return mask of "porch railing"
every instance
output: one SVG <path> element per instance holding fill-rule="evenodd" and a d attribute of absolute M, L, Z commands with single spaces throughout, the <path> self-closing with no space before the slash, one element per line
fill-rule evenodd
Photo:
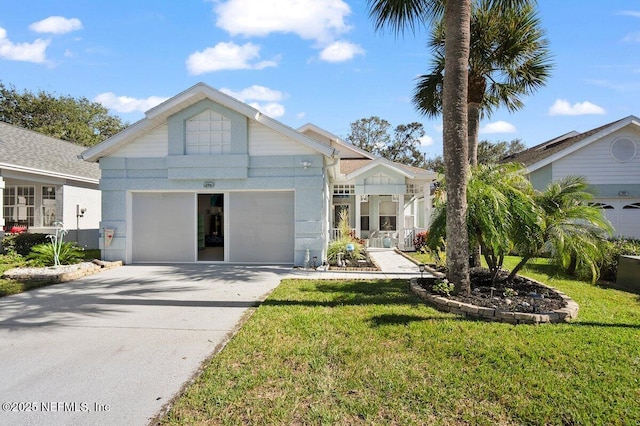
<path fill-rule="evenodd" d="M 338 240 L 342 236 L 339 228 L 334 228 L 330 229 L 330 241 Z M 355 234 L 355 228 L 352 228 L 350 229 L 351 233 Z"/>

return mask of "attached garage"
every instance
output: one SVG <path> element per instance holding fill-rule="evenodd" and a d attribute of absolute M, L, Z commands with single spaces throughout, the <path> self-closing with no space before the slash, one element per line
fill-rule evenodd
<path fill-rule="evenodd" d="M 628 238 L 636 238 L 640 239 L 640 199 L 598 199 L 593 202 L 603 209 L 605 216 L 611 223 L 615 230 L 614 236 L 624 236 Z"/>
<path fill-rule="evenodd" d="M 131 229 L 132 237 L 132 262 L 193 262 L 196 255 L 196 219 L 194 193 L 153 193 L 132 193 L 131 204 L 132 208 L 132 225 Z"/>
<path fill-rule="evenodd" d="M 233 262 L 253 262 L 284 263 L 289 264 L 294 262 L 294 226 L 295 222 L 294 207 L 294 191 L 286 192 L 241 192 L 229 194 L 229 212 L 228 216 L 229 228 L 229 259 Z"/>

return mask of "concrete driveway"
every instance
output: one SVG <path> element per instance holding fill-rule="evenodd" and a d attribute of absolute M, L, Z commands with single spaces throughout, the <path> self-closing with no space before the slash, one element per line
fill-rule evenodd
<path fill-rule="evenodd" d="M 146 425 L 197 371 L 203 361 L 224 344 L 250 309 L 266 297 L 291 270 L 287 267 L 200 265 L 137 265 L 125 266 L 70 282 L 0 299 L 0 424 L 7 425 Z"/>

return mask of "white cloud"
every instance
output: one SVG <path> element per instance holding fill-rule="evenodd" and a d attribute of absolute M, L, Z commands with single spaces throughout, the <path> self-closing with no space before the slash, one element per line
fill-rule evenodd
<path fill-rule="evenodd" d="M 144 112 L 154 107 L 168 99 L 162 97 L 152 96 L 145 99 L 140 99 L 124 96 L 117 96 L 112 92 L 108 92 L 97 95 L 94 99 L 94 101 L 100 103 L 106 107 L 115 111 L 123 113 L 140 112 Z"/>
<path fill-rule="evenodd" d="M 640 18 L 640 11 L 634 11 L 628 10 L 626 11 L 622 11 L 618 12 L 619 15 L 623 15 L 635 17 Z"/>
<path fill-rule="evenodd" d="M 338 0 L 228 0 L 215 2 L 214 10 L 217 15 L 216 25 L 232 35 L 253 36 L 266 36 L 274 32 L 285 33 L 294 33 L 304 39 L 314 40 L 322 44 L 328 44 L 338 36 L 349 31 L 351 27 L 345 22 L 345 18 L 351 14 L 351 8 L 345 1 Z"/>
<path fill-rule="evenodd" d="M 636 43 L 640 43 L 640 32 L 634 32 L 628 34 L 622 39 L 624 43 L 625 42 Z"/>
<path fill-rule="evenodd" d="M 553 105 L 549 109 L 548 114 L 552 116 L 557 115 L 566 115 L 571 116 L 584 115 L 605 114 L 606 111 L 601 107 L 587 101 L 576 103 L 572 105 L 566 100 L 561 99 L 557 99 Z"/>
<path fill-rule="evenodd" d="M 515 126 L 510 123 L 503 121 L 497 121 L 495 122 L 486 124 L 480 128 L 479 133 L 483 134 L 506 133 L 514 133 L 517 131 Z"/>
<path fill-rule="evenodd" d="M 226 88 L 222 88 L 221 91 L 242 101 L 250 100 L 263 101 L 279 101 L 284 98 L 284 94 L 280 91 L 275 90 L 259 85 L 253 85 L 238 92 L 236 92 Z"/>
<path fill-rule="evenodd" d="M 65 18 L 61 16 L 51 16 L 43 20 L 34 23 L 29 26 L 30 30 L 40 33 L 63 34 L 79 30 L 83 28 L 83 26 L 80 20 L 76 18 Z"/>
<path fill-rule="evenodd" d="M 344 41 L 336 41 L 323 49 L 320 54 L 320 59 L 327 62 L 343 62 L 352 59 L 356 55 L 364 55 L 365 53 L 364 49 L 359 45 Z"/>
<path fill-rule="evenodd" d="M 9 60 L 42 63 L 46 63 L 46 50 L 51 41 L 49 40 L 36 39 L 33 43 L 12 43 L 7 37 L 7 33 L 4 28 L 0 27 L 0 58 Z"/>
<path fill-rule="evenodd" d="M 251 106 L 257 109 L 266 115 L 273 118 L 277 118 L 283 116 L 285 113 L 285 107 L 281 104 L 274 102 L 263 104 L 254 102 L 249 104 Z"/>
<path fill-rule="evenodd" d="M 285 107 L 277 101 L 283 100 L 286 96 L 283 92 L 258 85 L 253 85 L 238 91 L 236 91 L 226 88 L 219 89 L 223 92 L 243 102 L 248 102 L 249 105 L 259 110 L 266 115 L 273 118 L 282 117 L 285 113 Z"/>
<path fill-rule="evenodd" d="M 433 145 L 434 141 L 434 140 L 431 136 L 425 135 L 419 139 L 421 146 L 423 146 L 424 147 Z"/>
<path fill-rule="evenodd" d="M 200 52 L 193 53 L 187 58 L 186 65 L 190 74 L 197 75 L 208 72 L 224 70 L 253 69 L 261 69 L 277 65 L 277 58 L 270 61 L 258 61 L 260 57 L 260 46 L 252 43 L 247 43 L 243 45 L 238 45 L 232 42 L 221 42 L 212 47 L 208 48 Z"/>

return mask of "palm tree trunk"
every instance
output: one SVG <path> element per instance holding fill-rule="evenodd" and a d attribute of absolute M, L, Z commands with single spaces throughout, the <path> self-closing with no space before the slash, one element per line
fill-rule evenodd
<path fill-rule="evenodd" d="M 480 104 L 475 102 L 468 102 L 468 135 L 469 157 L 469 162 L 472 167 L 478 166 L 478 140 L 480 117 Z"/>
<path fill-rule="evenodd" d="M 469 162 L 472 168 L 478 166 L 478 158 L 477 154 L 478 150 L 478 138 L 480 118 L 480 103 L 471 101 L 468 104 L 468 135 L 469 157 Z M 473 267 L 481 267 L 481 248 L 479 242 L 473 244 L 470 262 Z M 469 91 L 473 90 L 470 86 Z"/>
<path fill-rule="evenodd" d="M 448 280 L 454 284 L 456 293 L 470 294 L 469 259 L 469 241 L 466 222 L 467 208 L 466 194 L 468 175 L 468 161 L 467 102 L 471 4 L 471 0 L 447 0 L 445 4 L 445 31 L 447 35 L 445 42 L 445 68 L 443 94 L 443 153 L 447 186 L 447 222 L 446 227 Z"/>

